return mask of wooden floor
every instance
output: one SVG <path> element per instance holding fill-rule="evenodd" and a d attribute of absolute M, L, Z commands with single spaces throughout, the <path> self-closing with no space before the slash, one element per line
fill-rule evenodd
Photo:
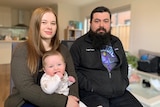
<path fill-rule="evenodd" d="M 0 94 L 0 107 L 4 107 L 4 103 L 9 94 L 10 90 L 10 65 L 8 64 L 0 64 L 0 91 L 1 89 Z"/>

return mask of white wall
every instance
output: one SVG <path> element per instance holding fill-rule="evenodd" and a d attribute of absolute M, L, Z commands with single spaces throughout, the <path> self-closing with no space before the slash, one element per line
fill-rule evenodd
<path fill-rule="evenodd" d="M 0 26 L 10 27 L 11 25 L 11 9 L 7 7 L 2 7 L 1 5 L 0 10 Z"/>
<path fill-rule="evenodd" d="M 94 8 L 98 6 L 103 5 L 109 8 L 111 11 L 124 6 L 129 5 L 130 5 L 131 9 L 131 33 L 130 46 L 129 51 L 137 56 L 139 48 L 140 49 L 146 49 L 152 51 L 160 52 L 160 47 L 159 49 L 160 43 L 160 20 L 160 11 L 159 13 L 160 8 L 159 3 L 160 5 L 160 0 L 115 0 L 113 1 L 109 0 L 107 1 L 101 1 L 97 3 L 83 7 L 82 6 L 80 14 L 81 16 L 81 20 L 84 20 L 85 17 L 90 15 L 90 13 L 92 10 Z"/>
<path fill-rule="evenodd" d="M 92 4 L 82 7 L 81 7 L 80 11 L 81 9 L 80 14 L 82 21 L 86 16 L 90 16 L 91 11 L 96 7 L 99 6 L 105 6 L 112 10 L 112 9 L 116 9 L 116 8 L 124 6 L 129 5 L 132 0 L 105 0 Z"/>
<path fill-rule="evenodd" d="M 68 25 L 69 20 L 73 20 L 78 21 L 80 20 L 80 13 L 79 15 L 80 11 L 78 7 L 77 9 L 77 6 L 65 4 L 61 3 L 62 4 L 58 4 L 58 14 L 59 28 L 59 35 L 61 40 L 65 39 L 64 38 L 64 29 L 66 29 Z"/>
<path fill-rule="evenodd" d="M 141 49 L 140 48 L 149 50 L 157 52 L 160 52 L 160 11 L 159 13 L 160 7 L 160 1 L 158 0 L 134 0 L 136 1 L 132 2 L 131 11 L 131 41 L 130 48 L 133 53 L 137 53 L 137 49 Z"/>

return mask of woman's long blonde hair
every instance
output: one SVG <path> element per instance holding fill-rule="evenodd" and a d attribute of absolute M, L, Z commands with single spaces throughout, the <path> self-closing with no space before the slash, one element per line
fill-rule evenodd
<path fill-rule="evenodd" d="M 52 48 L 52 50 L 57 50 L 59 46 L 60 43 L 58 33 L 58 21 L 56 13 L 51 9 L 53 8 L 47 7 L 41 7 L 36 9 L 35 9 L 33 13 L 31 18 L 30 23 L 28 34 L 28 38 L 27 42 L 28 46 L 28 57 L 27 61 L 29 69 L 30 69 L 31 73 L 32 74 L 36 73 L 40 58 L 42 57 L 46 50 L 45 49 L 42 43 L 41 39 L 40 30 L 41 20 L 43 15 L 48 12 L 52 12 L 55 16 L 56 18 L 57 30 L 51 41 L 50 45 Z"/>

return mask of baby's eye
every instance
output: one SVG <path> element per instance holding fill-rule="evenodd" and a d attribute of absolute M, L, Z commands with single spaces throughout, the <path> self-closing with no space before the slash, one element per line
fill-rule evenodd
<path fill-rule="evenodd" d="M 63 64 L 58 64 L 58 66 L 61 66 Z"/>
<path fill-rule="evenodd" d="M 52 68 L 54 66 L 49 66 L 49 68 Z"/>

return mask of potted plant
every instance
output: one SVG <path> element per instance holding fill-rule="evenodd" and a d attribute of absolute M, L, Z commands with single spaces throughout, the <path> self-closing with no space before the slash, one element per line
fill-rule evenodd
<path fill-rule="evenodd" d="M 128 63 L 128 72 L 129 82 L 131 83 L 140 82 L 140 78 L 139 75 L 138 75 L 134 72 L 135 70 L 138 66 L 138 58 L 137 57 L 133 55 L 128 52 L 126 52 L 126 55 Z"/>
<path fill-rule="evenodd" d="M 133 73 L 133 72 L 138 66 L 138 58 L 130 53 L 128 52 L 126 52 L 126 56 L 128 64 L 128 77 L 130 77 Z"/>
<path fill-rule="evenodd" d="M 128 65 L 135 69 L 136 68 L 138 67 L 138 58 L 137 57 L 133 55 L 128 52 L 126 52 L 127 62 L 128 60 Z"/>

